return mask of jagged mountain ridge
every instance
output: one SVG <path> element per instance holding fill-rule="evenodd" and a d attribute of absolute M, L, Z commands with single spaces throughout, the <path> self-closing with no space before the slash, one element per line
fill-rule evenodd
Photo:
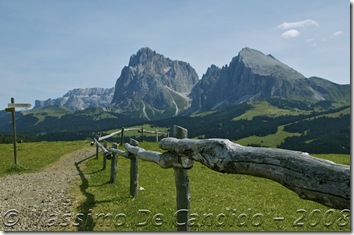
<path fill-rule="evenodd" d="M 192 66 L 188 63 L 176 60 L 172 60 L 163 56 L 148 48 L 142 48 L 135 54 L 131 56 L 128 66 L 123 67 L 120 77 L 116 81 L 114 97 L 113 96 L 112 105 L 118 112 L 125 113 L 150 120 L 151 119 L 158 119 L 176 116 L 190 107 L 190 100 L 188 96 L 192 88 L 198 82 L 198 75 Z"/>
<path fill-rule="evenodd" d="M 281 62 L 271 55 L 266 55 L 256 50 L 245 47 L 241 50 L 237 56 L 233 58 L 229 65 L 220 68 L 214 65 L 208 68 L 202 78 L 193 88 L 190 95 L 192 102 L 190 109 L 186 113 L 188 114 L 224 108 L 250 100 L 255 99 L 259 99 L 276 98 L 306 102 L 315 102 L 325 100 L 349 102 L 350 96 L 350 85 L 339 85 L 324 79 L 316 77 L 306 78 L 300 73 Z"/>
<path fill-rule="evenodd" d="M 56 105 L 65 107 L 72 111 L 83 110 L 89 107 L 101 107 L 105 108 L 110 106 L 114 93 L 114 88 L 107 88 L 109 89 L 101 88 L 78 88 L 69 91 L 62 97 L 57 98 L 53 99 L 41 100 L 36 100 L 35 103 L 34 109 L 42 108 L 43 107 Z"/>
<path fill-rule="evenodd" d="M 51 105 L 61 105 L 72 110 L 82 110 L 89 107 L 103 107 L 112 109 L 119 113 L 124 113 L 134 117 L 138 117 L 146 119 L 161 119 L 176 116 L 180 114 L 189 114 L 224 108 L 253 99 L 261 99 L 276 98 L 306 102 L 316 102 L 322 100 L 328 100 L 338 102 L 350 103 L 350 85 L 340 85 L 321 78 L 315 77 L 306 78 L 300 73 L 281 62 L 271 55 L 266 55 L 259 51 L 247 47 L 242 49 L 236 57 L 232 58 L 230 64 L 220 68 L 212 64 L 200 80 L 194 69 L 188 63 L 170 59 L 148 48 L 142 48 L 130 57 L 129 64 L 122 69 L 120 77 L 116 81 L 115 87 L 110 89 L 98 88 L 75 89 L 70 91 L 62 97 L 55 99 L 49 99 L 45 101 L 36 101 L 35 108 L 43 107 Z"/>

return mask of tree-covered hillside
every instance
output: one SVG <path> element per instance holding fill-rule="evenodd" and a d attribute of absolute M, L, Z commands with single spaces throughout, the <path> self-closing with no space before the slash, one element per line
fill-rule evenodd
<path fill-rule="evenodd" d="M 270 99 L 266 102 L 249 102 L 234 106 L 230 108 L 214 112 L 185 117 L 178 117 L 152 122 L 157 126 L 169 127 L 175 124 L 182 126 L 188 129 L 188 134 L 190 138 L 225 138 L 235 141 L 249 137 L 261 137 L 265 140 L 270 135 L 277 135 L 280 126 L 284 126 L 283 133 L 287 133 L 290 136 L 295 133 L 301 136 L 288 137 L 285 134 L 284 139 L 280 145 L 276 144 L 268 147 L 276 147 L 295 150 L 299 150 L 314 153 L 350 153 L 350 106 L 338 107 L 334 104 L 326 102 L 320 102 L 311 106 L 300 102 L 293 102 L 285 100 Z M 248 141 L 247 145 L 267 147 L 267 145 L 262 145 Z"/>
<path fill-rule="evenodd" d="M 350 106 L 341 106 L 336 103 L 323 101 L 313 104 L 307 104 L 302 102 L 277 99 L 270 99 L 265 101 L 256 101 L 239 104 L 225 109 L 185 116 L 179 116 L 171 118 L 147 122 L 140 119 L 130 117 L 100 108 L 89 108 L 83 111 L 69 112 L 65 110 L 57 110 L 52 107 L 48 109 L 28 111 L 16 113 L 17 121 L 17 133 L 27 140 L 44 141 L 71 140 L 81 140 L 89 138 L 96 134 L 119 128 L 147 124 L 157 127 L 169 128 L 176 124 L 188 129 L 188 138 L 225 138 L 246 145 L 268 147 L 277 147 L 287 149 L 304 151 L 312 153 L 343 153 L 348 154 L 350 150 Z M 0 134 L 2 134 L 1 142 L 9 142 L 12 133 L 11 126 L 11 113 L 1 113 L 0 118 Z"/>

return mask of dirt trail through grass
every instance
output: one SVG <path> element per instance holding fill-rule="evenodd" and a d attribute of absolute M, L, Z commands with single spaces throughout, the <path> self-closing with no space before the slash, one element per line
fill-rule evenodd
<path fill-rule="evenodd" d="M 73 219 L 73 210 L 72 206 L 75 205 L 75 199 L 69 197 L 69 193 L 74 181 L 79 180 L 79 173 L 74 164 L 94 156 L 96 148 L 88 147 L 83 148 L 62 156 L 59 161 L 39 172 L 34 173 L 4 176 L 0 178 L 0 231 L 38 231 L 61 230 L 66 230 L 72 225 Z"/>

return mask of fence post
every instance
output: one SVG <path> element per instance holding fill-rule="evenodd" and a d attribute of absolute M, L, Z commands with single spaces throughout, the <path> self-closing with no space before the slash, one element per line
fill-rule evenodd
<path fill-rule="evenodd" d="M 118 159 L 118 155 L 115 153 L 114 152 L 111 160 L 111 168 L 110 183 L 115 183 L 116 181 L 117 169 Z M 118 149 L 118 144 L 114 143 L 112 144 L 112 148 Z"/>
<path fill-rule="evenodd" d="M 158 137 L 158 129 L 156 127 L 155 131 L 156 135 L 156 142 L 158 143 L 159 142 Z"/>
<path fill-rule="evenodd" d="M 99 149 L 98 145 L 96 143 L 96 159 L 98 159 Z M 99 141 L 99 137 L 100 136 L 96 135 L 96 140 Z"/>
<path fill-rule="evenodd" d="M 132 154 L 129 156 L 130 160 L 130 195 L 134 198 L 137 196 L 138 192 L 138 159 L 136 155 Z M 138 146 L 139 142 L 133 139 L 130 139 L 130 145 L 134 146 Z"/>
<path fill-rule="evenodd" d="M 141 142 L 145 141 L 144 140 L 144 128 L 142 125 L 141 130 Z"/>
<path fill-rule="evenodd" d="M 177 214 L 177 231 L 189 231 L 190 229 L 189 225 L 190 211 L 190 195 L 189 182 L 188 171 L 184 169 L 180 168 L 174 168 L 174 173 L 176 190 Z M 175 125 L 173 127 L 173 137 L 180 139 L 187 138 L 188 130 L 179 126 Z"/>
<path fill-rule="evenodd" d="M 103 153 L 103 166 L 102 170 L 105 170 L 106 168 L 106 160 L 105 153 Z M 104 140 L 103 144 L 104 148 L 108 149 L 107 148 L 107 141 Z"/>
<path fill-rule="evenodd" d="M 124 143 L 123 144 L 124 140 L 124 127 L 122 127 L 121 132 L 121 139 L 120 144 L 123 145 Z"/>

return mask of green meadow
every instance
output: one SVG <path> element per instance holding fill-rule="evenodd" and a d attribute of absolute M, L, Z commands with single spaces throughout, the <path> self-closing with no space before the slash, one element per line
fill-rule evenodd
<path fill-rule="evenodd" d="M 90 143 L 86 141 L 73 141 L 69 142 L 63 141 L 59 141 L 57 142 L 40 142 L 18 143 L 17 146 L 17 158 L 19 164 L 15 165 L 14 156 L 14 151 L 13 144 L 0 144 L 0 157 L 1 161 L 0 168 L 0 177 L 6 175 L 10 174 L 27 173 L 39 171 L 45 167 L 57 161 L 61 156 L 65 154 L 81 148 Z"/>
<path fill-rule="evenodd" d="M 224 174 L 210 170 L 202 164 L 195 162 L 193 168 L 188 171 L 190 186 L 190 231 L 346 231 L 350 231 L 350 215 L 348 210 L 335 210 L 315 202 L 300 199 L 296 194 L 279 184 L 269 180 L 246 175 Z M 107 161 L 107 168 L 102 171 L 102 152 L 97 160 L 94 156 L 87 161 L 78 163 L 79 177 L 71 191 L 71 197 L 74 198 L 70 217 L 65 218 L 69 226 L 54 226 L 47 229 L 57 231 L 67 230 L 74 231 L 176 231 L 176 194 L 173 169 L 163 169 L 153 163 L 139 160 L 139 190 L 136 198 L 132 198 L 129 193 L 130 181 L 130 160 L 119 156 L 118 163 L 117 182 L 110 184 L 110 161 Z M 63 155 L 88 145 L 89 141 L 75 141 L 71 142 L 39 142 L 18 144 L 18 167 L 14 166 L 12 144 L 0 144 L 1 161 L 0 168 L 0 176 L 40 171 L 47 166 L 53 164 Z M 330 160 L 340 164 L 350 164 L 350 156 L 343 154 L 320 154 L 314 156 Z M 141 142 L 140 146 L 149 150 L 162 151 L 155 142 Z"/>
<path fill-rule="evenodd" d="M 191 231 L 350 231 L 350 219 L 348 210 L 335 210 L 315 202 L 300 199 L 296 194 L 277 183 L 266 179 L 244 175 L 224 174 L 210 170 L 202 164 L 195 162 L 193 168 L 188 171 L 189 176 L 191 199 L 190 217 Z M 118 164 L 117 181 L 113 184 L 109 183 L 110 175 L 110 161 L 107 165 L 107 169 L 102 170 L 102 152 L 97 159 L 93 157 L 85 164 L 79 166 L 81 173 L 81 180 L 72 192 L 74 197 L 78 199 L 76 206 L 76 214 L 81 216 L 80 223 L 65 229 L 84 231 L 176 231 L 176 195 L 173 169 L 163 169 L 153 163 L 139 160 L 139 191 L 136 198 L 132 198 L 129 193 L 130 185 L 130 160 L 123 157 L 118 157 Z M 341 164 L 350 164 L 350 155 L 319 155 L 319 157 L 334 161 Z M 157 143 L 141 142 L 140 146 L 146 149 L 162 152 Z"/>
<path fill-rule="evenodd" d="M 299 136 L 302 134 L 298 133 L 291 133 L 284 131 L 284 125 L 280 126 L 278 126 L 278 129 L 276 133 L 265 136 L 252 136 L 240 139 L 236 141 L 238 144 L 246 146 L 251 143 L 251 144 L 263 147 L 271 147 L 275 148 L 283 142 L 285 138 L 293 136 Z"/>

